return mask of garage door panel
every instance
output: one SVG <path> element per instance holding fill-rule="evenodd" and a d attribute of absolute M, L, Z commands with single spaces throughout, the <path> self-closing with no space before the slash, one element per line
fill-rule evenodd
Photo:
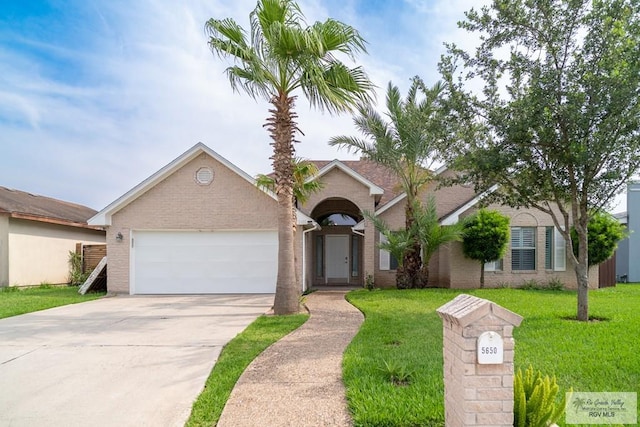
<path fill-rule="evenodd" d="M 240 293 L 274 293 L 277 268 L 277 232 L 249 231 L 221 232 L 160 232 L 138 231 L 134 233 L 134 249 L 132 253 L 133 275 L 133 292 L 137 294 Z"/>

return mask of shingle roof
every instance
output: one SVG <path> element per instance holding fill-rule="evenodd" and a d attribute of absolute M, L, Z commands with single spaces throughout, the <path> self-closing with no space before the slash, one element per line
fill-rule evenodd
<path fill-rule="evenodd" d="M 83 227 L 87 227 L 87 220 L 97 213 L 97 211 L 85 206 L 29 193 L 0 186 L 0 213 L 7 213 L 13 217 Z"/>
<path fill-rule="evenodd" d="M 394 173 L 386 167 L 372 161 L 362 159 L 360 160 L 341 160 L 340 162 L 371 182 L 383 189 L 384 193 L 381 198 L 378 207 L 381 207 L 394 198 L 403 192 L 398 180 Z M 320 169 L 333 161 L 327 160 L 309 160 Z"/>

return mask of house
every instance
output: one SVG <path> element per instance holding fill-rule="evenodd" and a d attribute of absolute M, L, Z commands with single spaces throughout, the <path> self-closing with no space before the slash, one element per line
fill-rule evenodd
<path fill-rule="evenodd" d="M 12 189 L 0 187 L 0 286 L 25 286 L 45 283 L 52 284 L 67 283 L 69 274 L 69 251 L 75 251 L 76 243 L 91 244 L 105 244 L 105 231 L 101 227 L 89 226 L 86 221 L 97 212 L 88 207 Z"/>
<path fill-rule="evenodd" d="M 270 293 L 275 291 L 277 259 L 277 202 L 274 195 L 257 187 L 253 178 L 200 142 L 106 207 L 89 220 L 89 225 L 107 227 L 109 292 L 147 294 L 218 293 Z M 390 172 L 369 161 L 316 161 L 324 187 L 297 210 L 297 271 L 303 289 L 321 285 L 363 285 L 370 274 L 378 286 L 393 286 L 395 282 L 395 262 L 389 254 L 377 248 L 381 236 L 369 221 L 364 220 L 363 211 L 374 212 L 394 227 L 401 228 L 404 223 L 404 196 Z M 567 266 L 564 250 L 550 217 L 536 211 L 498 207 L 512 217 L 512 247 L 503 260 L 493 263 L 485 280 L 487 287 L 521 283 L 532 279 L 544 282 L 556 278 L 575 288 L 575 276 Z M 479 281 L 480 268 L 477 262 L 463 258 L 460 243 L 453 243 L 441 249 L 431 260 L 431 286 L 476 288 Z M 450 223 L 474 212 L 481 198 L 469 187 L 462 186 L 437 189 L 434 183 L 426 192 L 435 195 L 438 213 L 444 223 Z M 437 172 L 444 175 L 452 173 L 444 168 Z M 597 271 L 591 280 L 597 284 Z"/>
<path fill-rule="evenodd" d="M 640 259 L 640 225 L 640 182 L 630 182 L 627 186 L 627 211 L 613 215 L 626 226 L 629 233 L 628 237 L 619 242 L 615 257 L 616 257 L 616 276 L 618 281 L 627 282 L 640 282 L 640 263 L 632 261 Z"/>

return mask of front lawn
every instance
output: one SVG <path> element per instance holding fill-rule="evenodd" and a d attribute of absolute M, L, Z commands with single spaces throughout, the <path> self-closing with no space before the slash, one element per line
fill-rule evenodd
<path fill-rule="evenodd" d="M 45 285 L 40 287 L 26 288 L 22 289 L 15 287 L 0 288 L 0 318 L 8 317 L 46 309 L 64 305 L 88 301 L 102 297 L 105 293 L 91 293 L 84 295 L 78 294 L 78 287 L 72 286 L 49 286 Z"/>
<path fill-rule="evenodd" d="M 348 300 L 365 313 L 366 319 L 358 334 L 346 350 L 343 362 L 343 376 L 350 408 L 356 426 L 444 426 L 443 387 L 442 322 L 434 310 L 463 292 L 493 301 L 525 317 L 522 324 L 513 331 L 516 342 L 515 367 L 525 369 L 530 365 L 546 374 L 556 375 L 562 391 L 572 386 L 575 391 L 601 392 L 606 391 L 639 392 L 640 379 L 640 285 L 626 285 L 590 292 L 590 315 L 602 319 L 588 324 L 566 319 L 576 315 L 576 293 L 568 291 L 542 291 L 507 289 L 493 289 L 460 291 L 443 289 L 355 291 L 348 294 Z M 387 379 L 391 373 L 411 376 L 410 385 L 395 385 Z"/>

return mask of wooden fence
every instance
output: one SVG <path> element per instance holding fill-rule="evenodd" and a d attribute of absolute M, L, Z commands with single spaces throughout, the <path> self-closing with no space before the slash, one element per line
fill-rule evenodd
<path fill-rule="evenodd" d="M 91 272 L 96 267 L 103 257 L 107 255 L 107 251 L 106 244 L 88 245 L 83 245 L 80 243 L 76 243 L 76 253 L 81 253 L 83 262 L 82 269 L 83 267 L 83 273 Z"/>
<path fill-rule="evenodd" d="M 616 285 L 616 258 L 615 253 L 609 260 L 605 261 L 599 265 L 599 288 L 608 287 L 612 287 Z"/>

